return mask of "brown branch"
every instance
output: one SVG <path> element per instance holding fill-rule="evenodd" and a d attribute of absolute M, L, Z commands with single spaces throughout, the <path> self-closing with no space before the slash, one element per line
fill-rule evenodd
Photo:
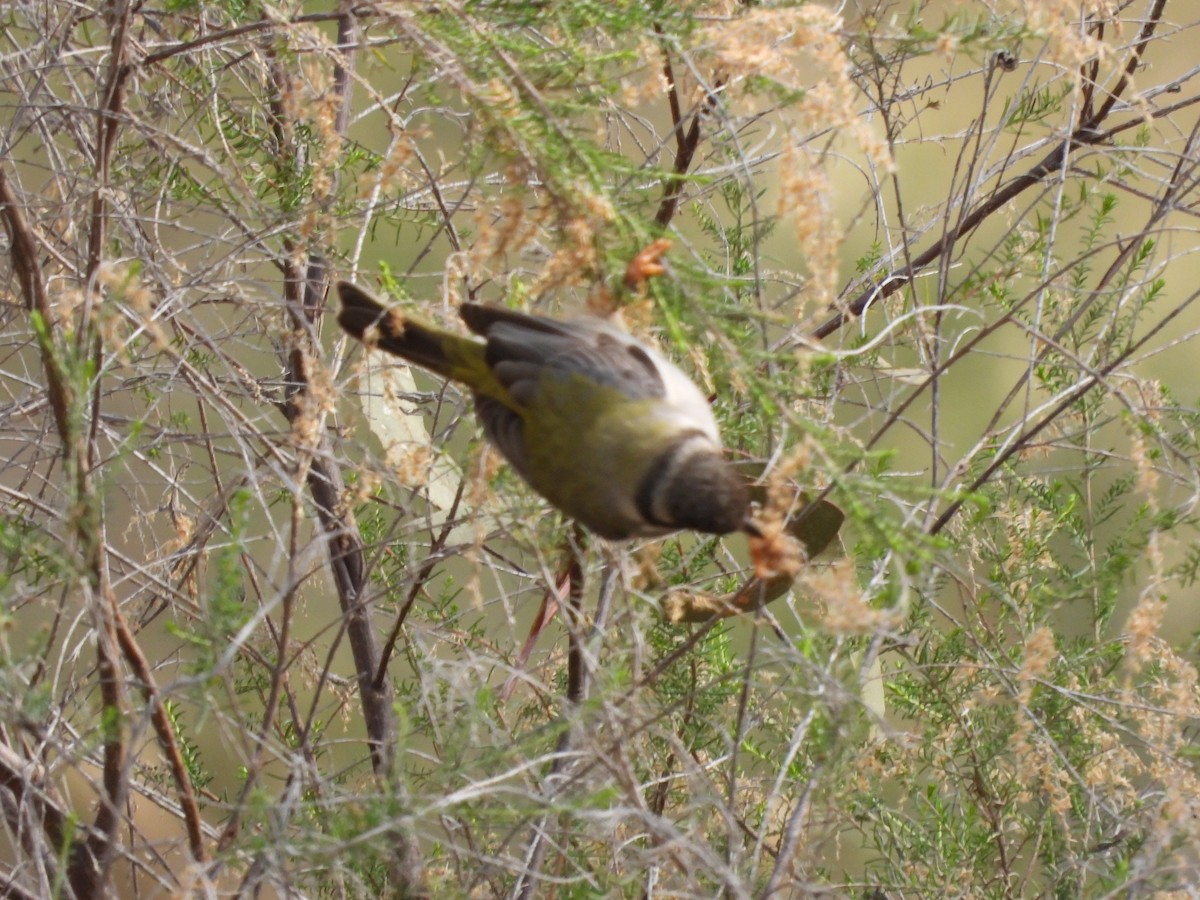
<path fill-rule="evenodd" d="M 372 624 L 363 539 L 352 514 L 344 502 L 346 491 L 341 471 L 335 463 L 326 430 L 303 442 L 308 449 L 298 465 L 316 509 L 320 531 L 327 540 L 331 573 L 352 654 L 373 770 L 379 778 L 390 778 L 396 725 L 392 713 L 393 691 L 390 679 L 381 675 L 380 654 Z M 292 325 L 292 348 L 287 357 L 287 388 L 281 410 L 292 426 L 307 431 L 303 419 L 317 413 L 310 368 L 319 351 L 316 327 L 323 315 L 329 279 L 328 268 L 320 254 L 301 249 L 289 240 L 284 242 L 284 300 Z M 334 76 L 334 93 L 340 102 L 334 126 L 337 136 L 344 138 L 349 125 L 353 67 L 357 42 L 357 21 L 352 11 L 338 15 L 338 48 Z M 397 846 L 391 872 L 400 896 L 420 896 L 423 892 L 423 867 L 416 835 L 409 826 L 396 825 L 390 836 Z M 269 102 L 278 153 L 291 154 L 289 123 L 283 101 L 287 78 L 278 65 L 271 66 L 277 89 Z"/>
<path fill-rule="evenodd" d="M 243 25 L 206 34 L 196 39 L 177 43 L 151 54 L 146 55 L 140 62 L 143 67 L 156 64 L 175 56 L 186 54 L 205 46 L 218 42 L 230 40 L 261 31 L 298 24 L 325 22 L 345 17 L 343 13 L 311 13 L 290 18 L 285 23 L 273 18 L 265 18 Z"/>
<path fill-rule="evenodd" d="M 1151 38 L 1161 19 L 1166 0 L 1157 0 L 1130 55 L 1121 78 L 1099 110 L 1093 115 L 1083 119 L 1071 134 L 1029 170 L 998 189 L 970 212 L 954 227 L 946 231 L 936 242 L 916 256 L 905 266 L 874 283 L 814 330 L 811 336 L 815 339 L 823 339 L 844 325 L 853 317 L 861 316 L 872 303 L 887 298 L 911 282 L 922 269 L 947 255 L 961 237 L 974 231 L 980 224 L 1022 193 L 1060 170 L 1071 153 L 1080 148 L 1102 144 L 1110 139 L 1110 133 L 1100 128 L 1129 82 L 1129 76 L 1137 67 Z"/>
<path fill-rule="evenodd" d="M 1166 0 L 1155 0 L 1155 4 L 1144 22 L 1136 43 L 1127 61 L 1118 83 L 1108 95 L 1102 107 L 1091 121 L 1096 124 L 1105 121 L 1129 84 L 1133 74 L 1140 65 L 1146 49 L 1160 22 L 1166 5 Z"/>
<path fill-rule="evenodd" d="M 307 460 L 301 463 L 304 480 L 314 501 L 320 530 L 328 540 L 332 573 L 356 669 L 373 768 L 382 775 L 389 770 L 392 729 L 390 681 L 376 685 L 379 652 L 368 612 L 366 569 L 363 557 L 364 544 L 352 517 L 341 502 L 346 490 L 340 470 L 333 463 L 326 436 L 322 434 Z M 310 370 L 315 348 L 315 325 L 322 313 L 328 284 L 328 270 L 322 258 L 312 254 L 303 270 L 295 244 L 286 240 L 283 255 L 285 305 L 292 323 L 292 346 L 287 359 L 287 386 L 282 411 L 294 428 L 307 415 L 312 389 Z M 289 123 L 283 98 L 289 78 L 278 65 L 271 66 L 277 89 L 270 101 L 273 131 L 280 156 L 291 153 Z M 353 63 L 353 16 L 339 18 L 339 40 L 344 56 L 335 73 L 335 90 L 340 93 L 342 108 L 350 101 L 350 82 L 346 73 Z M 340 108 L 336 120 L 344 128 L 348 122 L 348 115 Z"/>
<path fill-rule="evenodd" d="M 24 216 L 21 205 L 9 182 L 4 168 L 0 165 L 0 210 L 9 238 L 11 264 L 22 290 L 25 308 L 38 314 L 41 320 L 41 328 L 37 329 L 40 354 L 47 381 L 47 396 L 59 435 L 63 440 L 70 430 L 69 410 L 73 404 L 71 392 L 49 338 L 55 320 L 38 257 L 37 242 Z"/>
<path fill-rule="evenodd" d="M 567 541 L 564 579 L 567 583 L 567 597 L 563 606 L 564 620 L 568 633 L 568 664 L 566 698 L 567 702 L 561 725 L 562 729 L 551 764 L 543 780 L 548 797 L 559 793 L 561 780 L 572 756 L 575 733 L 568 718 L 589 696 L 591 676 L 589 645 L 595 637 L 603 632 L 618 573 L 612 562 L 605 567 L 595 618 L 590 628 L 586 627 L 582 614 L 586 534 L 576 522 Z M 526 864 L 519 874 L 511 894 L 519 900 L 531 900 L 537 893 L 550 844 L 549 829 L 551 816 L 547 814 L 535 825 L 525 854 Z M 557 825 L 560 830 L 565 827 L 565 818 L 559 815 Z"/>
<path fill-rule="evenodd" d="M 117 661 L 119 657 L 112 617 L 116 604 L 108 588 L 107 579 L 101 571 L 101 584 L 91 586 L 86 603 L 95 611 L 97 620 L 92 627 L 96 633 L 97 665 L 102 706 L 100 729 L 103 735 L 102 781 L 104 788 L 90 834 L 85 840 L 74 844 L 70 854 L 67 877 L 78 898 L 106 897 L 110 870 L 117 848 L 116 833 L 128 794 L 124 721 L 126 707 L 124 686 Z M 99 548 L 103 541 L 102 533 L 96 533 L 84 547 L 84 556 L 92 556 L 93 565 L 100 565 L 102 558 Z M 95 576 L 94 570 L 89 570 L 89 579 Z"/>
<path fill-rule="evenodd" d="M 584 638 L 583 598 L 585 575 L 584 556 L 586 552 L 587 536 L 577 523 L 572 526 L 572 538 L 567 541 L 567 559 L 564 579 L 568 585 L 564 610 L 568 634 L 568 660 L 566 698 L 569 707 L 573 707 L 587 700 L 590 674 Z M 567 747 L 560 747 L 560 751 L 566 751 Z"/>
<path fill-rule="evenodd" d="M 92 477 L 98 458 L 97 439 L 100 419 L 101 379 L 95 377 L 90 406 L 90 421 L 86 436 L 70 426 L 62 437 L 75 477 L 76 533 L 88 578 L 88 605 L 93 609 L 102 707 L 103 755 L 102 778 L 105 792 L 97 809 L 93 832 L 83 845 L 77 845 L 69 863 L 68 878 L 78 897 L 105 896 L 117 847 L 117 834 L 129 789 L 124 721 L 127 708 L 116 623 L 120 616 L 119 604 L 109 582 L 103 507 L 95 491 Z M 108 71 L 97 112 L 95 150 L 96 187 L 93 191 L 84 290 L 86 301 L 77 326 L 80 348 L 90 338 L 94 372 L 102 372 L 103 337 L 92 325 L 91 317 L 98 300 L 97 274 L 107 246 L 107 223 L 111 162 L 122 113 L 126 82 L 131 70 L 127 63 L 129 30 L 135 4 L 113 5 L 114 14 Z"/>
<path fill-rule="evenodd" d="M 37 260 L 37 244 L 4 172 L 0 168 L 0 207 L 11 242 L 13 267 L 20 281 L 26 308 L 38 314 L 37 338 L 47 382 L 47 397 L 54 416 L 73 492 L 73 532 L 87 577 L 87 599 L 95 614 L 99 681 L 103 711 L 103 750 L 102 781 L 104 789 L 90 834 L 67 851 L 68 862 L 67 879 L 76 897 L 91 897 L 106 893 L 109 873 L 116 848 L 115 836 L 127 795 L 126 748 L 122 725 L 126 705 L 112 620 L 118 607 L 109 587 L 105 555 L 103 512 L 92 481 L 100 389 L 98 379 L 92 399 L 90 433 L 85 436 L 75 427 L 72 412 L 76 405 L 74 390 L 60 361 L 55 339 L 58 333 L 44 278 Z M 124 63 L 128 24 L 133 11 L 127 6 L 116 24 L 111 45 L 112 59 L 97 122 L 97 186 L 93 196 L 87 284 L 89 298 L 105 245 L 108 172 L 129 68 Z M 93 358 L 98 364 L 101 347 L 99 335 L 92 337 Z M 79 331 L 82 338 L 91 331 L 85 318 Z"/>
<path fill-rule="evenodd" d="M 208 858 L 203 839 L 202 824 L 198 803 L 170 718 L 166 710 L 146 658 L 115 603 L 113 609 L 115 631 L 125 659 L 129 663 L 134 674 L 141 682 L 143 695 L 150 705 L 151 722 L 162 750 L 167 759 L 175 782 L 186 827 L 193 860 L 202 864 Z"/>
<path fill-rule="evenodd" d="M 309 461 L 305 482 L 315 503 L 319 525 L 329 543 L 331 568 L 355 664 L 373 766 L 381 776 L 389 770 L 393 735 L 391 709 L 392 691 L 390 681 L 375 682 L 380 656 L 370 617 L 363 540 L 351 513 L 344 508 L 345 484 L 340 470 L 333 462 L 327 437 L 322 433 L 320 448 Z M 298 345 L 291 353 L 289 367 L 290 397 L 284 413 L 294 425 L 304 413 L 302 400 L 310 391 L 308 343 L 309 325 L 321 312 L 328 283 L 327 273 L 321 260 L 313 260 L 304 283 L 303 300 L 298 304 L 290 303 L 294 318 L 294 337 Z"/>
<path fill-rule="evenodd" d="M 667 84 L 667 92 L 676 144 L 676 149 L 671 172 L 665 179 L 663 195 L 654 219 L 656 225 L 661 231 L 665 229 L 676 213 L 683 194 L 684 178 L 690 167 L 701 140 L 701 119 L 704 113 L 715 107 L 721 82 L 717 82 L 713 90 L 706 93 L 703 106 L 693 111 L 691 121 L 685 131 L 685 119 L 683 115 L 669 51 L 663 46 L 663 71 Z M 656 33 L 662 34 L 661 28 L 655 25 Z"/>

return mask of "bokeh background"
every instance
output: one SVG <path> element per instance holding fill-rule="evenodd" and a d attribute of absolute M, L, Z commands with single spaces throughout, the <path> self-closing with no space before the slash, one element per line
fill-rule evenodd
<path fill-rule="evenodd" d="M 0 865 L 13 896 L 1089 896 L 1196 893 L 1196 605 L 1198 174 L 1197 9 L 1184 0 L 893 4 L 576 2 L 56 4 L 34 0 L 6 5 L 0 47 L 0 342 L 0 602 Z M 796 565 L 769 603 L 687 623 L 675 617 L 754 583 L 746 539 L 683 535 L 613 546 L 592 539 L 545 505 L 482 443 L 469 395 L 348 342 L 333 323 L 335 280 L 351 279 L 424 319 L 454 327 L 461 301 L 500 302 L 549 315 L 613 314 L 680 363 L 710 395 L 732 457 L 759 489 L 761 517 L 782 535 L 802 533 L 816 497 L 845 514 L 831 548 Z M 665 273 L 631 289 L 622 276 L 640 249 L 669 238 Z"/>

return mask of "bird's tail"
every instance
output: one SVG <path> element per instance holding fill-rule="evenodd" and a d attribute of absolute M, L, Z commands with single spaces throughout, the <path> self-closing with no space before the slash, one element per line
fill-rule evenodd
<path fill-rule="evenodd" d="M 457 371 L 447 353 L 448 343 L 464 340 L 445 331 L 429 327 L 404 316 L 399 310 L 386 308 L 363 290 L 347 282 L 339 282 L 337 288 L 342 307 L 337 319 L 342 328 L 352 336 L 373 346 L 448 378 L 461 380 L 463 374 Z"/>

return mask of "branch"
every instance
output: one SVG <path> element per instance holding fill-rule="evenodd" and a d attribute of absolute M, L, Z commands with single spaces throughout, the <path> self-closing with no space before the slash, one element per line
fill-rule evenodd
<path fill-rule="evenodd" d="M 715 106 L 722 82 L 718 81 L 712 90 L 706 93 L 703 106 L 691 112 L 691 124 L 685 129 L 685 120 L 681 108 L 678 89 L 668 48 L 663 46 L 663 74 L 667 84 L 668 99 L 672 118 L 672 132 L 675 136 L 676 150 L 671 173 L 665 180 L 663 196 L 654 219 L 659 229 L 665 230 L 677 211 L 683 192 L 684 180 L 701 140 L 701 117 Z M 656 24 L 655 30 L 661 37 L 662 29 Z"/>
<path fill-rule="evenodd" d="M 298 465 L 315 505 L 319 527 L 327 542 L 331 572 L 354 662 L 372 766 L 377 777 L 390 778 L 396 727 L 392 713 L 393 692 L 390 679 L 382 675 L 381 658 L 370 615 L 369 588 L 362 535 L 345 501 L 345 483 L 332 453 L 327 430 L 308 427 L 303 418 L 317 414 L 319 401 L 313 389 L 311 367 L 319 352 L 316 327 L 323 315 L 329 279 L 328 267 L 320 254 L 285 241 L 283 259 L 285 304 L 292 323 L 292 348 L 287 357 L 287 392 L 281 410 L 294 429 L 312 435 L 303 441 L 306 449 Z M 333 128 L 343 140 L 350 124 L 351 76 L 357 43 L 357 22 L 352 11 L 338 16 L 338 49 L 333 89 L 340 102 Z M 397 844 L 392 874 L 400 896 L 422 895 L 423 868 L 416 836 L 409 826 L 396 825 L 389 835 Z M 278 89 L 270 104 L 279 153 L 289 152 L 286 112 L 282 99 L 285 75 L 276 67 L 272 67 Z M 280 641 L 286 643 L 290 609 L 285 609 Z M 327 196 L 334 196 L 338 176 L 334 173 Z"/>
<path fill-rule="evenodd" d="M 887 298 L 912 281 L 919 272 L 948 253 L 961 237 L 972 232 L 984 221 L 1022 193 L 1060 170 L 1071 152 L 1080 148 L 1102 144 L 1110 139 L 1111 133 L 1100 128 L 1129 83 L 1129 76 L 1137 67 L 1160 20 L 1166 0 L 1157 0 L 1130 55 L 1121 78 L 1099 110 L 1093 115 L 1082 120 L 1072 133 L 1028 171 L 997 190 L 973 209 L 954 227 L 949 229 L 932 245 L 913 258 L 909 264 L 874 283 L 814 330 L 811 335 L 815 339 L 823 339 L 847 323 L 851 317 L 861 316 L 872 303 Z"/>

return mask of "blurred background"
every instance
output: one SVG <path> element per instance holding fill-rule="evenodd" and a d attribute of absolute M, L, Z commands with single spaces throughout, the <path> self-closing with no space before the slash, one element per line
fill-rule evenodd
<path fill-rule="evenodd" d="M 1198 254 L 1197 10 L 1187 2 L 919 4 L 556 2 L 58 4 L 33 0 L 5 8 L 0 71 L 0 448 L 0 799 L 5 889 L 15 896 L 1068 896 L 1197 891 L 1196 675 Z M 482 440 L 469 394 L 346 339 L 333 323 L 335 280 L 351 280 L 423 320 L 457 329 L 461 301 L 492 302 L 556 317 L 612 314 L 683 367 L 710 397 L 731 457 L 755 484 L 765 522 L 802 535 L 817 497 L 845 515 L 765 602 L 707 617 L 715 597 L 747 596 L 754 572 L 745 538 L 684 534 L 614 545 L 588 537 L 533 493 Z M 670 239 L 663 275 L 626 286 L 629 261 L 658 238 Z"/>

